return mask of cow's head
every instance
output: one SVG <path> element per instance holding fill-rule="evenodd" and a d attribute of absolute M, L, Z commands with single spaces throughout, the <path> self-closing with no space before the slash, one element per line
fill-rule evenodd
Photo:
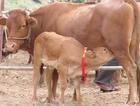
<path fill-rule="evenodd" d="M 15 52 L 16 51 L 21 47 L 26 39 L 28 39 L 28 38 L 30 35 L 31 30 L 31 26 L 33 26 L 37 22 L 35 18 L 29 16 L 26 11 L 18 9 L 14 10 L 13 10 L 7 13 L 8 15 L 8 17 L 7 18 L 2 16 L 0 16 L 0 25 L 6 25 L 7 27 L 7 39 L 5 45 L 5 51 L 11 52 Z"/>

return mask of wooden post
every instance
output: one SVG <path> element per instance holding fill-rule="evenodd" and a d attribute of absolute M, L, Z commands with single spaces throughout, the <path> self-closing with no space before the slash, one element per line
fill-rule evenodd
<path fill-rule="evenodd" d="M 2 51 L 3 39 L 3 29 L 1 25 L 0 28 L 0 63 L 2 60 Z M 0 0 L 0 12 L 4 10 L 4 0 Z"/>

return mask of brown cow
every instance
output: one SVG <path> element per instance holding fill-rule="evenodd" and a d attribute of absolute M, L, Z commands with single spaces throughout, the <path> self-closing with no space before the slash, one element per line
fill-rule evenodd
<path fill-rule="evenodd" d="M 81 65 L 82 56 L 84 52 L 84 46 L 78 42 L 78 41 L 71 37 L 65 37 L 57 34 L 53 32 L 44 32 L 37 37 L 34 44 L 34 71 L 33 75 L 34 87 L 34 96 L 36 96 L 36 91 L 39 80 L 40 74 L 40 68 L 41 64 L 43 64 L 49 67 L 56 68 L 59 74 L 61 89 L 61 95 L 60 97 L 61 103 L 64 103 L 64 92 L 66 88 L 67 84 L 67 80 L 70 79 L 74 80 L 75 87 L 76 91 L 76 98 L 79 103 L 80 103 L 81 98 L 80 91 L 80 77 L 77 76 L 82 76 Z M 113 56 L 107 49 L 103 47 L 101 47 L 93 49 L 93 52 L 89 50 L 85 53 L 85 69 L 86 73 L 87 73 L 92 70 L 96 69 L 101 65 L 105 64 L 105 63 L 113 58 Z M 51 71 L 53 70 L 48 70 Z"/>
<path fill-rule="evenodd" d="M 7 43 L 6 44 L 6 49 L 12 52 L 18 50 L 19 48 L 30 49 L 29 53 L 33 51 L 33 45 L 35 37 L 42 32 L 47 31 L 51 31 L 55 32 L 64 36 L 70 36 L 75 38 L 82 44 L 90 49 L 98 47 L 103 46 L 109 49 L 113 54 L 126 71 L 129 81 L 129 86 L 130 84 L 128 103 L 136 103 L 139 101 L 137 93 L 137 85 L 136 74 L 137 66 L 139 69 L 138 60 L 139 60 L 138 56 L 138 52 L 139 32 L 138 33 L 139 25 L 139 10 L 135 0 L 104 0 L 104 1 L 95 5 L 76 4 L 60 3 L 51 4 L 36 10 L 29 15 L 26 14 L 25 11 L 19 10 L 14 10 L 9 12 L 9 16 L 6 22 L 5 18 L 0 18 L 0 24 L 7 24 L 9 34 Z M 25 39 L 27 39 L 30 38 L 29 43 L 24 43 Z M 37 24 L 32 27 L 36 22 Z"/>

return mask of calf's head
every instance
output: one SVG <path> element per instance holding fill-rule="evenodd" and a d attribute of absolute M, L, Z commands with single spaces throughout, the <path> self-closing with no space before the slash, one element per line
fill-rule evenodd
<path fill-rule="evenodd" d="M 106 63 L 113 58 L 113 55 L 112 54 L 107 48 L 103 47 L 97 47 L 96 49 L 95 47 L 93 51 L 89 50 L 86 52 L 85 56 L 86 64 L 96 69 L 97 68 L 102 65 Z"/>
<path fill-rule="evenodd" d="M 0 16 L 0 25 L 6 25 L 7 31 L 7 39 L 5 45 L 5 51 L 12 52 L 14 52 L 18 50 L 19 48 L 20 50 L 20 48 L 24 42 L 24 40 L 28 39 L 30 32 L 30 27 L 35 24 L 36 24 L 36 19 L 32 17 L 29 16 L 26 11 L 20 10 L 21 9 L 17 9 L 13 10 L 7 13 L 8 15 L 7 19 L 6 17 Z"/>

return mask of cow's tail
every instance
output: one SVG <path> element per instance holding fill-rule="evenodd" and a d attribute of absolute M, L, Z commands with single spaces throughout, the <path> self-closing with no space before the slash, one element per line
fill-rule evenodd
<path fill-rule="evenodd" d="M 132 4 L 132 6 L 134 10 L 135 19 L 134 30 L 133 29 L 134 33 L 135 35 L 136 33 L 136 38 L 135 42 L 136 40 L 135 47 L 136 45 L 135 54 L 135 61 L 137 65 L 137 82 L 138 88 L 139 98 L 140 100 L 140 55 L 139 57 L 140 53 L 139 43 L 140 41 L 140 15 L 138 3 L 134 0 L 125 0 L 125 2 L 129 3 L 131 6 Z"/>

